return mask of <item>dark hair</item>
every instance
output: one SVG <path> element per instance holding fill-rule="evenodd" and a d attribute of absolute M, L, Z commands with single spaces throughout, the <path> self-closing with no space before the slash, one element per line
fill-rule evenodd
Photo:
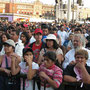
<path fill-rule="evenodd" d="M 56 62 L 56 53 L 52 51 L 49 51 L 45 53 L 44 56 L 45 57 L 47 57 L 54 62 Z"/>
<path fill-rule="evenodd" d="M 60 29 L 61 28 L 65 25 L 60 25 Z"/>
<path fill-rule="evenodd" d="M 6 29 L 8 30 L 15 29 L 13 26 L 10 26 Z"/>
<path fill-rule="evenodd" d="M 51 39 L 49 39 L 53 41 L 53 47 L 54 49 L 58 49 L 59 47 L 59 46 L 55 40 Z M 46 48 L 48 48 L 47 44 L 46 43 Z M 46 39 L 46 41 L 47 41 L 47 40 Z"/>
<path fill-rule="evenodd" d="M 22 34 L 26 37 L 26 41 L 25 45 L 27 45 L 28 44 L 30 39 L 28 33 L 26 32 L 22 32 Z"/>
<path fill-rule="evenodd" d="M 76 32 L 80 31 L 82 34 L 82 30 L 79 28 L 77 28 L 73 31 Z"/>
<path fill-rule="evenodd" d="M 58 31 L 57 28 L 53 28 L 53 31 Z"/>
<path fill-rule="evenodd" d="M 77 26 L 73 25 L 72 24 L 71 29 L 76 27 Z"/>
<path fill-rule="evenodd" d="M 3 33 L 1 36 L 1 43 L 2 41 L 2 36 L 4 35 L 8 38 L 6 39 L 11 39 L 9 34 L 7 33 Z"/>
<path fill-rule="evenodd" d="M 23 55 L 24 57 L 25 53 L 30 52 L 33 54 L 33 50 L 29 47 L 28 48 L 24 48 L 23 51 Z"/>
<path fill-rule="evenodd" d="M 75 58 L 77 55 L 81 55 L 85 57 L 87 61 L 88 57 L 88 52 L 85 50 L 81 49 L 75 52 Z"/>
<path fill-rule="evenodd" d="M 17 36 L 18 34 L 19 36 L 20 31 L 18 30 L 13 29 L 12 32 L 15 32 Z"/>

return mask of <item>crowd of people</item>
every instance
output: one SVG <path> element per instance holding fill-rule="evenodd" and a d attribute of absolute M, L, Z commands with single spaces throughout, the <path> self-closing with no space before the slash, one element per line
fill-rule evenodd
<path fill-rule="evenodd" d="M 90 86 L 90 24 L 68 23 L 61 23 L 57 24 L 53 23 L 43 23 L 15 22 L 5 22 L 1 21 L 0 24 L 0 90 L 56 90 L 56 89 L 60 90 L 60 86 L 65 82 L 72 83 L 80 83 L 80 85 L 76 87 L 78 88 L 76 89 L 74 86 L 74 90 L 89 90 Z M 18 78 L 19 75 L 26 76 L 25 83 L 22 78 Z M 69 85 L 68 84 L 68 89 L 63 89 L 66 90 L 73 90 L 69 88 L 73 86 Z M 35 80 L 35 84 L 33 80 L 38 78 L 39 82 L 36 81 L 38 80 Z"/>

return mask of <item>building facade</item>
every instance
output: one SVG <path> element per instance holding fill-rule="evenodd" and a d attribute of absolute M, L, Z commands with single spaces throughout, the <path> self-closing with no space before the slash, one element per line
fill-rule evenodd
<path fill-rule="evenodd" d="M 67 2 L 63 2 L 63 0 L 57 0 L 56 5 L 56 20 L 59 21 L 63 21 L 64 20 L 68 22 L 74 20 L 72 21 L 76 20 L 74 21 L 84 20 L 89 17 L 90 17 L 90 8 L 85 8 L 84 6 L 80 6 L 76 3 L 72 2 L 74 3 L 70 2 L 73 0 L 67 0 Z"/>
<path fill-rule="evenodd" d="M 49 19 L 54 20 L 55 18 L 55 6 L 53 5 L 44 4 L 38 0 L 34 1 L 36 2 L 28 3 L 24 3 L 16 2 L 13 0 L 2 0 L 4 1 L 0 0 L 0 13 L 3 17 L 6 13 L 6 17 L 7 15 L 11 15 L 13 18 L 13 20 L 19 20 L 23 18 L 29 19 L 32 18 L 38 18 Z"/>

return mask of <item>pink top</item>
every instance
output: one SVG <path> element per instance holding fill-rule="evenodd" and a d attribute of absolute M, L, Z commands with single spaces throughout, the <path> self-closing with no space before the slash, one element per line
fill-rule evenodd
<path fill-rule="evenodd" d="M 6 64 L 5 57 L 7 57 L 8 67 L 11 67 L 11 58 L 9 57 L 5 54 L 3 58 L 1 67 L 6 68 Z"/>
<path fill-rule="evenodd" d="M 57 89 L 62 82 L 63 77 L 62 73 L 63 73 L 62 69 L 61 69 L 55 65 L 52 66 L 48 68 L 45 67 L 45 64 L 42 64 L 39 69 L 39 72 L 43 71 L 44 72 L 51 78 L 54 80 L 57 85 Z M 44 78 L 41 82 L 41 85 L 44 86 Z M 48 83 L 47 82 L 46 87 L 50 87 L 50 84 Z"/>

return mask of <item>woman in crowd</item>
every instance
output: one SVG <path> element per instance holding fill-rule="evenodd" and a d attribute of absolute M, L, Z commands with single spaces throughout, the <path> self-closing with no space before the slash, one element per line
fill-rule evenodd
<path fill-rule="evenodd" d="M 0 54 L 0 55 L 4 55 L 5 53 L 3 43 L 9 39 L 10 39 L 10 35 L 6 33 L 3 33 L 1 36 L 1 40 L 2 48 Z"/>
<path fill-rule="evenodd" d="M 14 53 L 15 44 L 13 40 L 9 39 L 8 40 L 4 42 L 4 46 L 5 54 L 0 56 L 0 73 L 1 71 L 0 76 L 0 90 L 12 90 L 12 86 L 13 88 L 12 83 L 10 86 L 9 83 L 10 83 L 8 79 L 9 77 L 7 77 L 11 75 L 11 62 L 12 64 L 11 59 L 11 55 L 18 57 L 17 58 L 17 60 L 15 60 L 15 67 L 17 67 L 17 65 L 18 65 L 20 61 L 20 57 Z M 17 81 L 15 86 L 13 90 L 19 90 L 19 83 L 21 82 Z M 10 77 L 10 78 L 11 78 L 12 77 Z"/>
<path fill-rule="evenodd" d="M 42 50 L 40 52 L 38 64 L 41 64 L 43 61 L 44 60 L 43 56 L 46 52 L 51 51 L 55 52 L 57 56 L 57 63 L 55 63 L 59 65 L 57 66 L 60 66 L 63 60 L 63 53 L 61 49 L 59 47 L 57 39 L 55 35 L 53 34 L 49 34 L 45 40 L 46 44 L 46 48 L 42 48 Z"/>
<path fill-rule="evenodd" d="M 76 63 L 73 65 L 68 65 L 64 71 L 64 81 L 69 82 L 81 82 L 81 85 L 77 87 L 77 90 L 89 90 L 90 86 L 90 84 L 88 88 L 88 86 L 86 87 L 82 84 L 85 83 L 90 83 L 90 78 L 89 80 L 90 76 L 90 67 L 88 66 L 87 66 L 86 62 L 88 58 L 88 52 L 85 50 L 81 49 L 75 52 L 75 59 Z M 70 88 L 73 86 L 71 84 L 70 86 L 68 84 L 68 88 L 65 90 L 69 90 L 69 86 Z M 75 87 L 73 87 L 73 90 L 75 90 Z"/>
<path fill-rule="evenodd" d="M 24 42 L 24 47 L 28 47 L 30 38 L 29 37 L 28 33 L 26 32 L 22 32 L 21 35 L 21 39 L 23 44 Z"/>
<path fill-rule="evenodd" d="M 23 55 L 24 61 L 21 62 L 18 66 L 19 67 L 15 67 L 15 61 L 17 58 L 12 55 L 12 74 L 15 75 L 20 71 L 21 74 L 26 74 L 27 78 L 25 81 L 25 90 L 33 90 L 33 80 L 32 80 L 36 73 L 39 68 L 38 63 L 37 65 L 34 61 L 33 63 L 33 50 L 32 49 L 28 47 L 29 48 L 24 48 L 23 51 Z M 21 90 L 23 90 L 23 81 L 21 78 Z M 34 84 L 37 86 L 35 86 L 35 90 L 38 90 L 37 85 L 38 84 Z"/>
<path fill-rule="evenodd" d="M 49 51 L 45 53 L 44 56 L 44 63 L 40 66 L 39 70 L 39 74 L 41 81 L 41 90 L 44 90 L 45 87 L 45 90 L 54 90 L 55 88 L 59 88 L 59 87 L 62 82 L 62 77 L 63 79 L 62 73 L 62 69 L 61 69 L 55 65 L 56 60 L 56 56 L 55 52 L 51 51 Z"/>

